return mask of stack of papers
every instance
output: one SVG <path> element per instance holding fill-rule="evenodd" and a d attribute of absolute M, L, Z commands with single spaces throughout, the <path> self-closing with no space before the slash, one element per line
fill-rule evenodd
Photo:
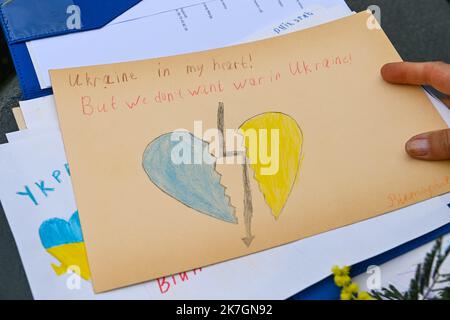
<path fill-rule="evenodd" d="M 90 274 L 76 269 L 85 262 L 84 241 L 71 180 L 71 174 L 65 152 L 53 95 L 21 102 L 16 119 L 22 123 L 23 130 L 7 134 L 9 143 L 0 146 L 0 199 L 17 243 L 34 298 L 43 299 L 242 299 L 250 298 L 267 299 L 285 299 L 328 276 L 332 265 L 351 265 L 379 254 L 436 229 L 450 222 L 450 194 L 441 196 L 373 218 L 275 248 L 207 267 L 160 278 L 153 281 L 95 295 L 91 282 Z M 49 70 L 62 68 L 130 61 L 193 52 L 262 39 L 300 30 L 347 16 L 352 14 L 343 0 L 307 1 L 288 0 L 278 1 L 264 1 L 214 0 L 205 2 L 177 1 L 178 8 L 156 14 L 149 1 L 144 1 L 113 21 L 103 29 L 32 41 L 27 44 L 41 87 L 46 88 L 51 86 Z M 446 122 L 450 124 L 449 112 L 438 100 L 429 97 Z M 56 230 L 60 236 L 57 240 L 51 235 Z"/>

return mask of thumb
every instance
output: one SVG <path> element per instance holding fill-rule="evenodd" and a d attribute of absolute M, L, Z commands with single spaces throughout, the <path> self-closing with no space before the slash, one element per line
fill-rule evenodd
<path fill-rule="evenodd" d="M 406 144 L 405 148 L 407 153 L 412 157 L 417 159 L 428 160 L 450 160 L 450 129 L 444 129 L 420 134 L 411 138 Z"/>

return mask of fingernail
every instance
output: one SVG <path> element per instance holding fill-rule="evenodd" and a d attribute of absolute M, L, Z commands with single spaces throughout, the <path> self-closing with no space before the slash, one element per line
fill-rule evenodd
<path fill-rule="evenodd" d="M 406 150 L 408 154 L 414 157 L 420 157 L 427 156 L 429 153 L 430 149 L 430 145 L 428 139 L 424 138 L 417 138 L 411 140 L 407 142 L 406 146 Z"/>

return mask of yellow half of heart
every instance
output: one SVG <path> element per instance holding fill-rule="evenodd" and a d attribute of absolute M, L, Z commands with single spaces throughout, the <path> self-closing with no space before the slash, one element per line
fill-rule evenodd
<path fill-rule="evenodd" d="M 240 127 L 241 132 L 244 136 L 244 140 L 247 158 L 254 172 L 254 176 L 264 196 L 266 202 L 271 209 L 273 216 L 278 219 L 294 185 L 302 162 L 302 156 L 303 134 L 297 122 L 291 117 L 285 114 L 278 112 L 268 112 L 256 116 L 244 122 Z"/>

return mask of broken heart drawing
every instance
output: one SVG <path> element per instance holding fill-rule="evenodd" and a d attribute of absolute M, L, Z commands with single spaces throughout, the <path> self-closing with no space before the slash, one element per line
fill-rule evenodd
<path fill-rule="evenodd" d="M 236 209 L 232 204 L 232 200 L 226 193 L 226 187 L 221 182 L 221 174 L 215 169 L 218 160 L 230 155 L 225 149 L 224 128 L 224 104 L 219 102 L 217 127 L 220 143 L 220 150 L 214 154 L 210 153 L 211 141 L 203 140 L 187 131 L 166 133 L 156 138 L 148 144 L 144 152 L 142 162 L 143 167 L 150 180 L 162 191 L 186 206 L 196 211 L 225 222 L 238 224 Z M 293 188 L 300 169 L 303 157 L 303 134 L 297 122 L 289 115 L 279 112 L 265 112 L 244 121 L 238 131 L 243 140 L 241 151 L 233 151 L 231 155 L 242 157 L 242 170 L 244 197 L 244 209 L 243 216 L 246 232 L 243 241 L 248 248 L 255 237 L 251 231 L 251 221 L 253 217 L 252 192 L 250 185 L 250 177 L 255 179 L 268 207 L 277 222 Z M 174 153 L 180 157 L 174 159 Z"/>

